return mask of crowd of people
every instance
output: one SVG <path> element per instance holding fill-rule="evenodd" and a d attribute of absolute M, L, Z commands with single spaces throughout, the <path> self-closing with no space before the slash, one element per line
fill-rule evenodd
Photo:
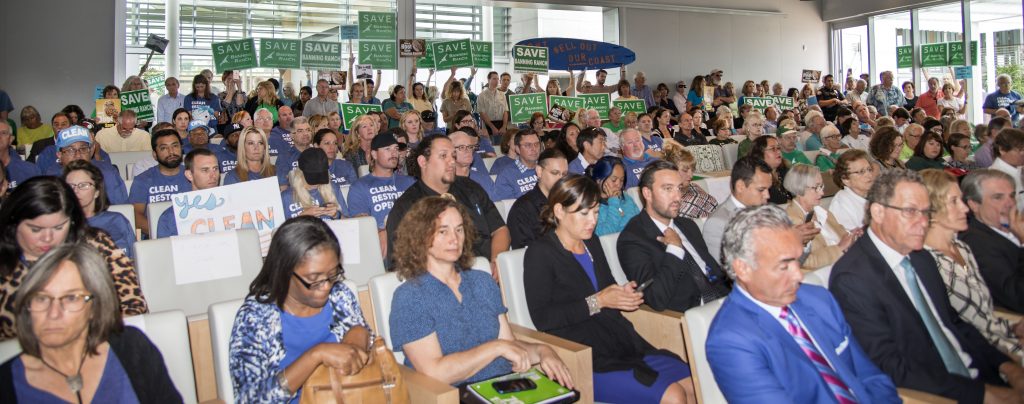
<path fill-rule="evenodd" d="M 356 373 L 366 364 L 372 334 L 354 293 L 342 285 L 344 248 L 324 221 L 361 216 L 374 217 L 385 266 L 406 281 L 396 290 L 389 323 L 394 350 L 404 352 L 407 365 L 444 383 L 460 386 L 537 366 L 566 388 L 575 386 L 567 368 L 548 345 L 518 341 L 511 331 L 497 281 L 497 255 L 527 246 L 522 286 L 536 329 L 592 347 L 595 399 L 604 402 L 697 402 L 687 362 L 645 340 L 622 314 L 642 306 L 680 312 L 725 298 L 708 335 L 707 356 L 719 386 L 729 402 L 899 402 L 896 387 L 909 387 L 964 402 L 1020 402 L 1024 399 L 1023 326 L 998 311 L 1024 313 L 1023 131 L 1018 129 L 1024 104 L 1005 74 L 984 101 L 985 123 L 966 122 L 965 84 L 927 75 L 928 91 L 917 94 L 911 81 L 896 87 L 893 72 L 881 72 L 878 85 L 849 74 L 841 88 L 831 74 L 800 89 L 749 79 L 736 89 L 720 69 L 669 85 L 648 85 L 642 71 L 628 78 L 624 65 L 618 83 L 608 83 L 608 71 L 570 73 L 566 90 L 553 78 L 542 88 L 536 75 L 525 74 L 514 91 L 511 74 L 490 71 L 479 95 L 470 90 L 477 71 L 459 79 L 455 68 L 440 89 L 414 80 L 391 86 L 380 100 L 381 77 L 338 83 L 325 78 L 298 89 L 270 78 L 246 93 L 237 72 L 223 72 L 220 92 L 209 70 L 194 77 L 187 95 L 170 76 L 150 122 L 127 108 L 104 125 L 71 104 L 44 123 L 37 108 L 23 106 L 19 123 L 7 118 L 14 104 L 0 91 L 0 340 L 17 338 L 25 352 L 0 367 L 0 396 L 27 401 L 56 397 L 65 401 L 181 401 L 155 348 L 141 332 L 122 325 L 121 317 L 148 312 L 132 259 L 136 240 L 177 236 L 176 217 L 166 210 L 150 234 L 146 207 L 185 192 L 275 177 L 287 220 L 277 228 L 259 274 L 235 320 L 230 347 L 231 378 L 238 401 L 290 401 L 318 365 Z M 646 113 L 588 109 L 536 115 L 522 124 L 510 122 L 508 95 L 539 92 L 555 96 L 606 92 L 616 99 L 644 101 Z M 728 152 L 729 196 L 719 201 L 693 179 L 710 152 L 717 158 Z M 349 102 L 382 106 L 345 124 L 340 115 L 339 88 L 348 88 Z M 128 151 L 152 153 L 134 164 L 129 188 L 109 155 Z M 747 98 L 789 94 L 795 107 L 752 108 Z M 800 284 L 804 273 L 831 267 L 828 289 Z M 105 99 L 146 86 L 136 76 L 102 91 Z M 615 234 L 618 262 L 610 262 L 598 237 Z M 132 204 L 136 229 L 110 206 Z M 474 257 L 488 258 L 491 275 L 469 269 Z M 630 282 L 617 285 L 611 270 L 617 265 Z M 495 203 L 514 200 L 505 219 Z"/>

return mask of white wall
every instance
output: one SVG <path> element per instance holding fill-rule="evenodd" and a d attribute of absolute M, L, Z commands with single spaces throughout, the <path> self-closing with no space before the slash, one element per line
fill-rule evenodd
<path fill-rule="evenodd" d="M 826 21 L 831 21 L 853 17 L 872 13 L 878 13 L 889 10 L 914 6 L 929 4 L 934 4 L 944 2 L 933 0 L 819 0 L 822 4 L 822 19 Z"/>
<path fill-rule="evenodd" d="M 51 115 L 69 104 L 78 104 L 87 114 L 93 110 L 92 100 L 95 86 L 111 84 L 114 76 L 114 0 L 63 1 L 59 0 L 33 0 L 29 1 L 5 1 L 0 16 L 0 56 L 0 87 L 9 94 L 15 106 L 10 116 L 17 122 L 21 107 L 32 104 L 41 112 L 44 122 L 48 123 Z"/>
<path fill-rule="evenodd" d="M 798 87 L 801 69 L 828 70 L 827 26 L 820 18 L 817 2 L 789 0 L 733 0 L 719 7 L 782 12 L 784 16 L 753 16 L 628 8 L 620 9 L 622 23 L 620 30 L 624 45 L 636 52 L 637 62 L 629 67 L 629 75 L 639 70 L 645 71 L 648 84 L 673 83 L 681 79 L 689 83 L 696 74 L 707 74 L 714 68 L 724 69 L 724 81 L 733 81 L 738 90 L 745 79 L 779 81 L 787 87 Z"/>

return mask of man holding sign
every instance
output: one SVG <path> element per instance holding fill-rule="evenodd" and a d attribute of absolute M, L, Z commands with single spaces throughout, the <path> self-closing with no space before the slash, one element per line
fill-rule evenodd
<path fill-rule="evenodd" d="M 220 180 L 220 175 L 218 159 L 214 153 L 208 149 L 197 148 L 188 153 L 184 160 L 185 169 L 184 176 L 191 184 L 191 191 L 203 190 L 218 187 Z M 156 238 L 164 238 L 178 235 L 177 226 L 173 208 L 169 208 L 162 213 L 158 220 Z"/>

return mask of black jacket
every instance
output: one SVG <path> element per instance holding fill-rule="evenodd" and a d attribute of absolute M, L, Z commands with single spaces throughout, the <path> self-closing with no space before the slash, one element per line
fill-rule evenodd
<path fill-rule="evenodd" d="M 967 366 L 979 370 L 978 378 L 973 380 L 947 372 L 941 357 L 912 301 L 869 236 L 861 237 L 834 265 L 828 286 L 838 302 L 857 340 L 874 363 L 900 387 L 915 389 L 950 398 L 962 402 L 979 403 L 983 401 L 984 384 L 1005 385 L 998 373 L 998 365 L 1012 360 L 987 342 L 974 326 L 961 320 L 949 303 L 945 287 L 933 257 L 924 250 L 912 252 L 909 256 L 919 280 L 936 309 L 940 322 L 954 334 L 963 350 L 971 356 L 972 362 Z"/>
<path fill-rule="evenodd" d="M 1024 266 L 1024 250 L 985 224 L 970 215 L 968 229 L 958 236 L 970 247 L 978 264 L 979 270 L 990 290 L 996 304 L 1018 313 L 1024 313 Z"/>
<path fill-rule="evenodd" d="M 136 395 L 140 403 L 183 403 L 182 397 L 171 380 L 163 360 L 161 353 L 143 333 L 134 327 L 125 327 L 123 332 L 111 335 L 108 341 L 110 348 L 116 355 L 126 373 Z M 15 357 L 0 366 L 0 403 L 14 403 L 18 401 L 14 389 L 12 367 Z"/>
<path fill-rule="evenodd" d="M 534 240 L 540 236 L 543 231 L 543 226 L 540 217 L 542 211 L 544 207 L 548 202 L 547 198 L 541 191 L 539 187 L 535 187 L 529 191 L 515 201 L 509 211 L 507 218 L 507 225 L 509 229 L 511 237 L 511 249 L 515 249 L 524 248 Z"/>

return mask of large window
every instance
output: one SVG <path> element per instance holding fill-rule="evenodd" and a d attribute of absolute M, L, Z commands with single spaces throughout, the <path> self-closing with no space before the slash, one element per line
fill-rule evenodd
<path fill-rule="evenodd" d="M 866 25 L 851 27 L 833 31 L 837 52 L 837 62 L 840 68 L 834 73 L 839 77 L 845 77 L 849 71 L 854 77 L 869 71 L 869 58 L 867 53 L 868 45 L 868 30 Z"/>
<path fill-rule="evenodd" d="M 913 67 L 899 68 L 897 60 L 897 47 L 911 45 L 912 41 L 911 18 L 910 12 L 901 12 L 878 16 L 873 19 L 874 35 L 873 41 L 874 45 L 875 69 L 876 73 L 891 71 L 895 73 L 894 81 L 898 86 L 905 81 L 913 81 Z M 877 84 L 879 80 L 878 73 L 871 76 L 871 84 Z"/>
<path fill-rule="evenodd" d="M 981 114 L 981 104 L 987 94 L 996 90 L 995 82 L 997 74 L 1009 74 L 1013 81 L 1013 89 L 1024 94 L 1024 45 L 1022 45 L 1022 33 L 1024 26 L 1022 19 L 1021 4 L 1020 0 L 972 0 L 971 5 L 971 40 L 979 42 L 979 60 L 978 67 L 974 69 L 973 90 L 970 95 L 976 101 L 971 104 L 977 114 Z"/>

